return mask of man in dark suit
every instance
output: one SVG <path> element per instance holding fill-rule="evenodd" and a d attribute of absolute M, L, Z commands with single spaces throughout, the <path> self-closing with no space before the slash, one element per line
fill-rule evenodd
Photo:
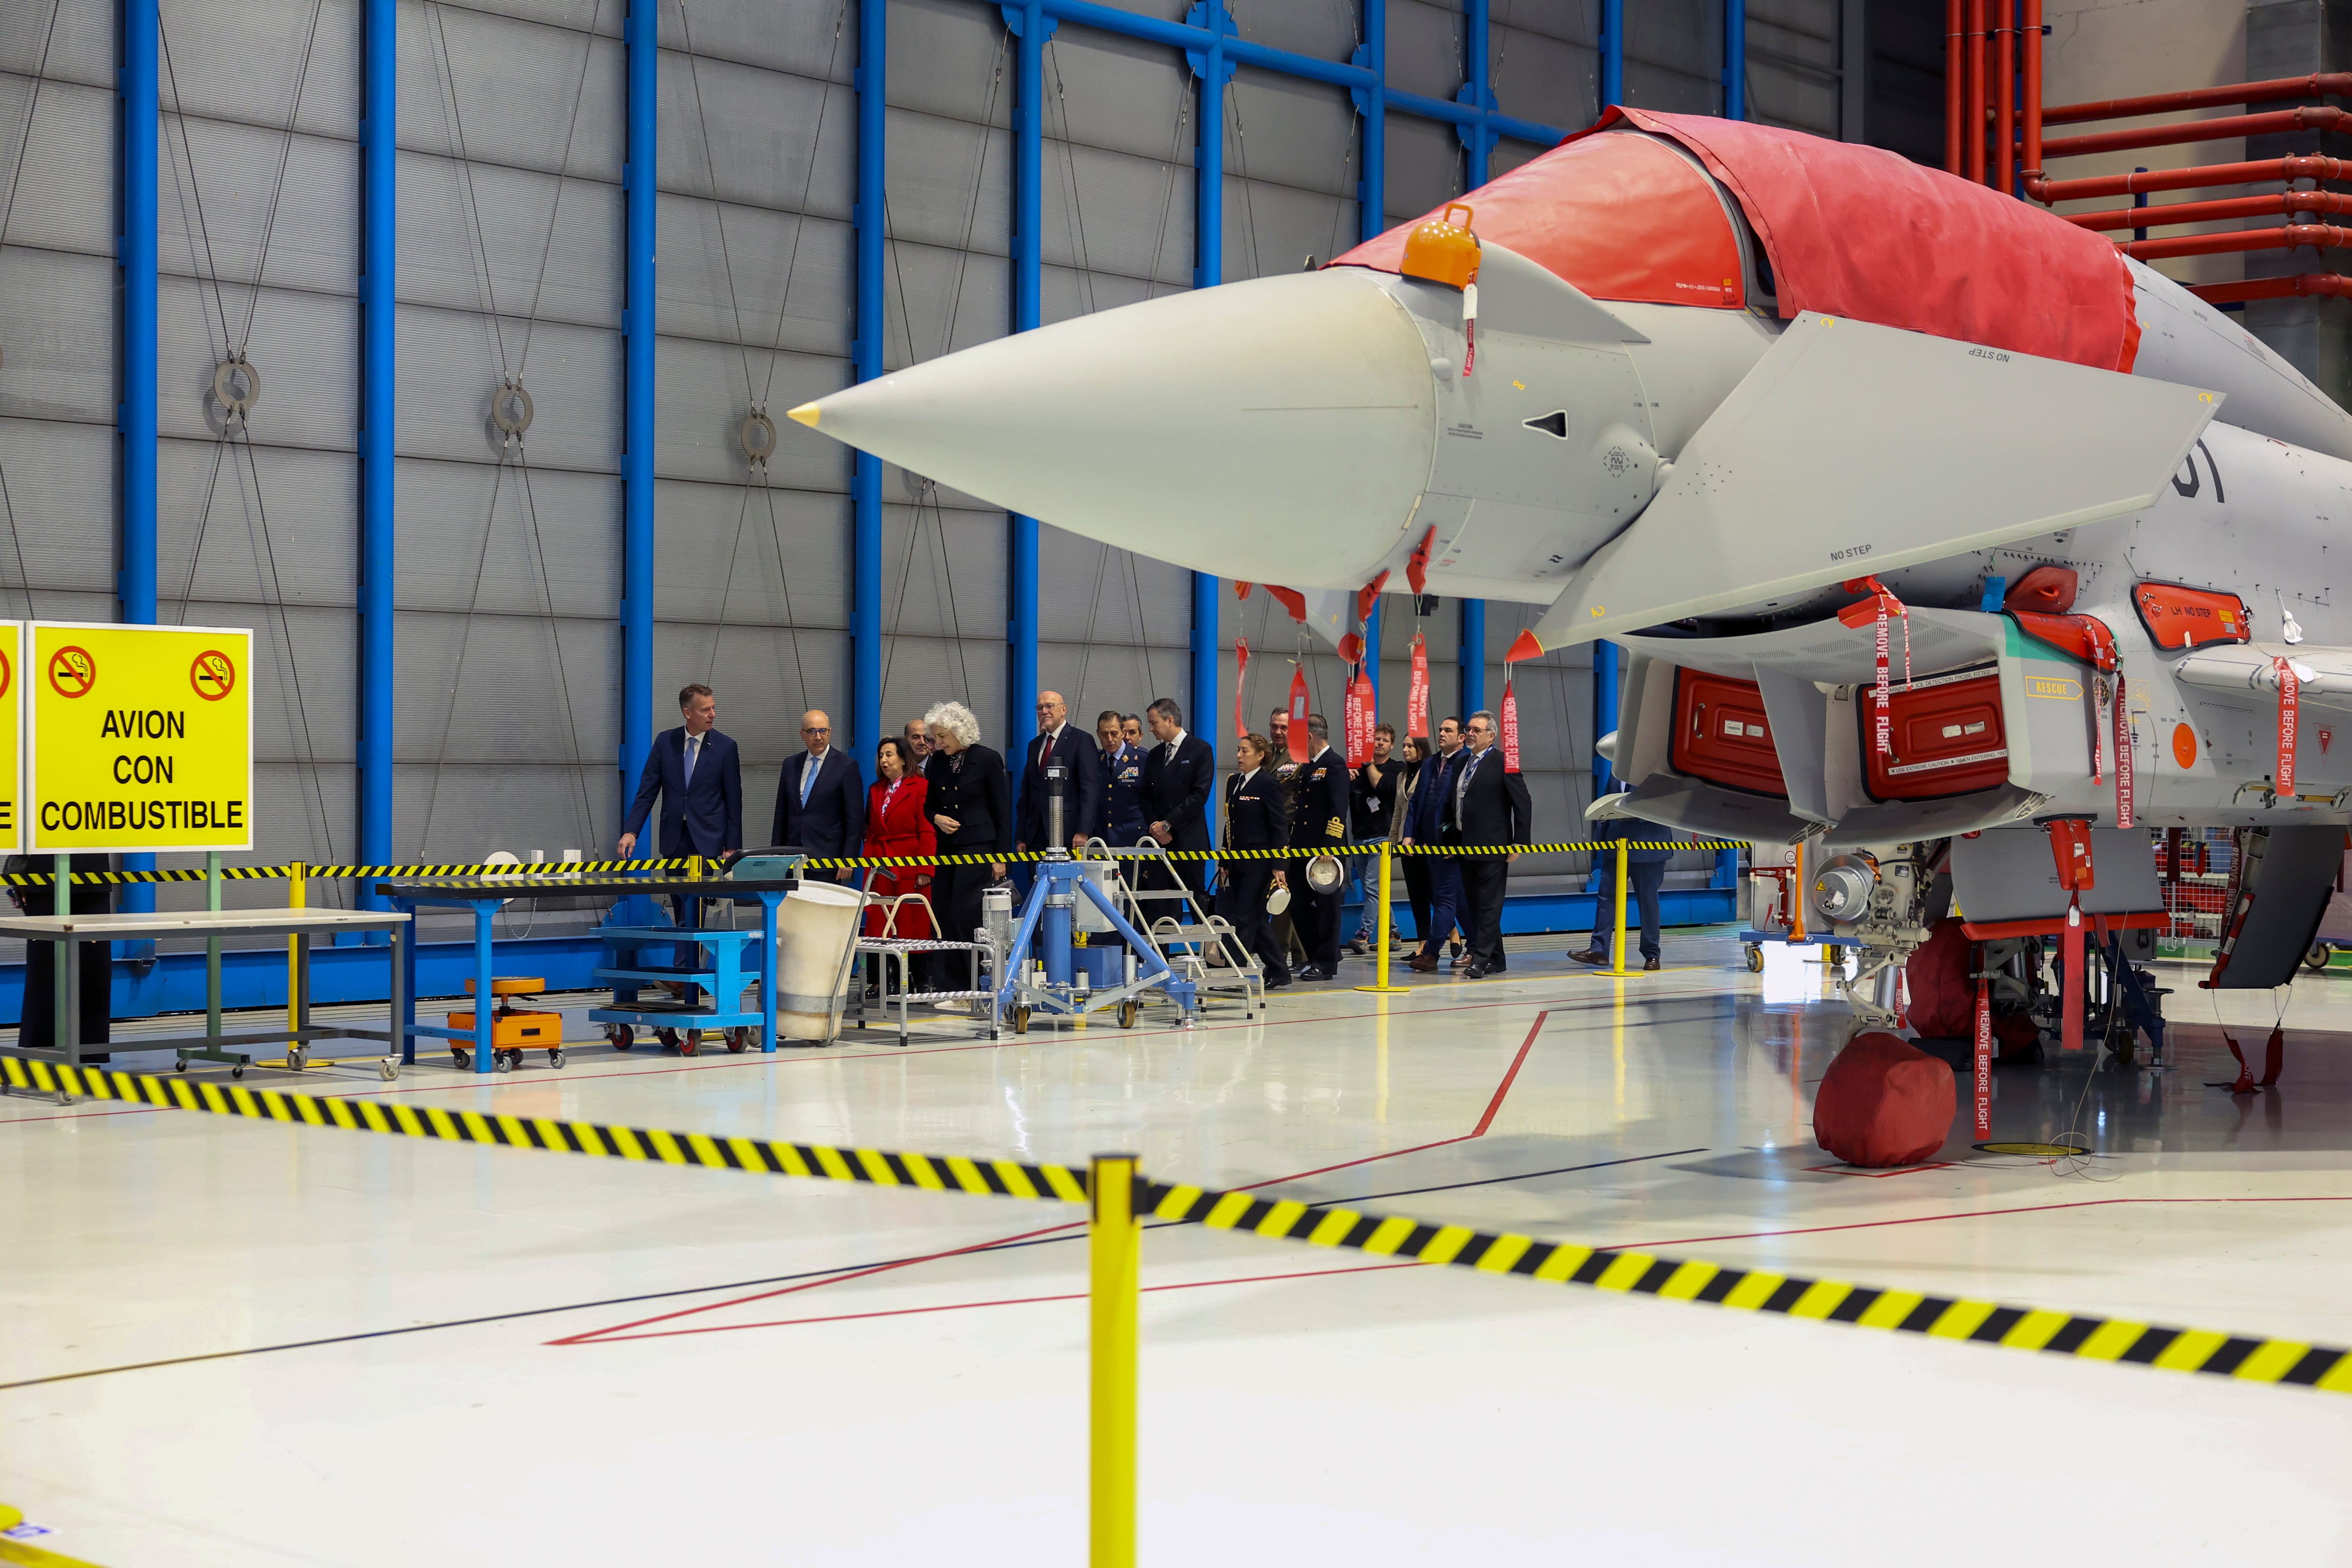
<path fill-rule="evenodd" d="M 1067 723 L 1067 705 L 1058 692 L 1041 692 L 1036 706 L 1038 734 L 1026 747 L 1016 814 L 1015 852 L 1051 849 L 1047 768 L 1050 760 L 1062 765 L 1063 829 L 1062 846 L 1081 852 L 1097 828 L 1103 807 L 1102 756 L 1090 737 Z"/>
<path fill-rule="evenodd" d="M 619 858 L 631 859 L 657 795 L 660 799 L 661 854 L 668 859 L 694 855 L 714 858 L 742 848 L 742 800 L 739 750 L 735 741 L 716 730 L 716 698 L 709 686 L 697 683 L 687 685 L 679 693 L 682 726 L 658 734 L 650 748 L 639 788 L 617 844 Z M 698 925 L 698 902 L 674 894 L 672 902 L 679 925 L 688 927 Z M 701 961 L 695 946 L 680 944 L 676 958 L 680 968 L 696 969 Z M 679 993 L 691 1002 L 699 988 L 685 987 Z"/>
<path fill-rule="evenodd" d="M 1293 807 L 1288 826 L 1289 847 L 1301 852 L 1290 863 L 1294 919 L 1307 961 L 1294 976 L 1302 982 L 1335 978 L 1339 964 L 1344 879 L 1328 893 L 1316 893 L 1307 882 L 1307 862 L 1318 853 L 1336 853 L 1347 844 L 1350 779 L 1344 758 L 1328 745 L 1328 720 L 1320 714 L 1308 716 L 1309 759 L 1298 767 L 1292 784 Z"/>
<path fill-rule="evenodd" d="M 1271 744 L 1265 737 L 1254 734 L 1242 737 L 1237 747 L 1237 770 L 1226 786 L 1223 847 L 1228 850 L 1260 851 L 1286 848 L 1286 794 L 1270 768 Z M 1215 912 L 1233 927 L 1235 946 L 1259 958 L 1265 989 L 1279 988 L 1291 983 L 1286 954 L 1269 928 L 1265 906 L 1270 883 L 1284 873 L 1281 861 L 1246 857 L 1222 864 Z"/>
<path fill-rule="evenodd" d="M 1214 785 L 1214 756 L 1206 743 L 1183 730 L 1180 705 L 1164 697 L 1149 705 L 1145 716 L 1155 741 L 1145 758 L 1142 788 L 1149 835 L 1171 851 L 1207 851 L 1212 843 L 1204 806 Z M 1198 900 L 1203 898 L 1206 863 L 1199 859 L 1174 862 L 1177 874 Z"/>
<path fill-rule="evenodd" d="M 796 846 L 813 856 L 857 856 L 863 845 L 864 787 L 858 768 L 846 754 L 830 747 L 830 716 L 818 709 L 803 714 L 800 731 L 805 752 L 785 762 L 780 779 L 771 842 L 779 846 Z M 856 878 L 855 870 L 812 873 L 847 883 Z"/>
<path fill-rule="evenodd" d="M 1472 716 L 1465 730 L 1469 748 L 1449 797 L 1453 810 L 1450 841 L 1470 846 L 1515 846 L 1531 842 L 1531 801 L 1522 776 L 1506 770 L 1494 715 L 1483 710 Z M 1462 858 L 1462 883 L 1471 918 L 1467 922 L 1471 961 L 1463 973 L 1475 979 L 1506 969 L 1500 924 L 1508 868 L 1516 854 Z"/>
<path fill-rule="evenodd" d="M 1123 716 L 1115 710 L 1105 710 L 1098 717 L 1096 730 L 1103 767 L 1104 779 L 1102 815 L 1096 835 L 1118 847 L 1133 847 L 1145 834 L 1146 818 L 1140 788 L 1146 754 L 1141 744 L 1126 739 Z"/>
<path fill-rule="evenodd" d="M 1661 893 L 1673 850 L 1626 850 L 1628 890 L 1638 904 L 1640 925 L 1640 948 L 1645 972 L 1661 969 Z M 1573 961 L 1603 966 L 1611 961 L 1617 914 L 1614 851 L 1600 858 L 1601 896 L 1597 902 L 1594 927 L 1586 949 L 1568 954 Z M 1601 819 L 1594 836 L 1607 841 L 1658 841 L 1672 839 L 1672 831 L 1633 816 Z M 1632 786 L 1620 782 L 1617 790 L 1629 790 Z"/>
<path fill-rule="evenodd" d="M 1437 748 L 1420 767 L 1409 800 L 1402 841 L 1407 845 L 1444 846 L 1452 815 L 1454 787 L 1464 761 L 1461 724 L 1451 715 L 1439 723 L 1435 737 Z M 1462 904 L 1459 860 L 1453 856 L 1433 855 L 1417 859 L 1427 869 L 1430 916 L 1417 952 L 1407 960 L 1408 967 L 1422 974 L 1438 971 L 1446 941 L 1458 921 Z"/>

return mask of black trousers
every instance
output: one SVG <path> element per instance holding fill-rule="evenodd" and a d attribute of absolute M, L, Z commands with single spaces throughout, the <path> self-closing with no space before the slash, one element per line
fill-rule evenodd
<path fill-rule="evenodd" d="M 1309 885 L 1306 873 L 1311 857 L 1300 857 L 1288 862 L 1288 883 L 1292 895 L 1291 909 L 1296 931 L 1307 963 L 1329 973 L 1336 972 L 1339 958 L 1344 884 L 1328 894 L 1314 894 Z"/>
<path fill-rule="evenodd" d="M 1474 963 L 1493 971 L 1506 966 L 1500 925 L 1508 866 L 1506 858 L 1462 858 L 1460 871 L 1466 905 L 1462 922 L 1468 936 L 1468 949 Z"/>
<path fill-rule="evenodd" d="M 18 1042 L 26 1047 L 49 1048 L 57 1043 L 55 962 L 58 946 L 52 942 L 28 942 Z M 110 943 L 85 942 L 79 945 L 79 1030 L 80 1044 L 104 1046 L 110 1041 Z M 108 913 L 113 906 L 113 889 L 103 884 L 77 884 L 69 887 L 69 910 L 78 915 Z M 39 915 L 54 914 L 54 888 L 45 886 L 19 888 L 25 913 Z M 70 871 L 95 872 L 112 869 L 111 857 L 101 853 L 71 856 Z M 54 873 L 57 857 L 29 857 L 26 862 L 28 873 Z"/>
<path fill-rule="evenodd" d="M 1265 861 L 1240 861 L 1222 865 L 1215 913 L 1233 926 L 1236 946 L 1258 957 L 1267 980 L 1288 979 L 1287 955 L 1275 936 L 1265 905 L 1276 862 Z"/>
<path fill-rule="evenodd" d="M 982 894 L 993 880 L 988 864 L 951 865 L 937 865 L 929 895 L 937 916 L 938 938 L 968 943 L 982 919 Z M 966 954 L 950 952 L 917 955 L 914 968 L 919 988 L 931 990 L 962 989 L 969 984 L 970 964 Z M 941 842 L 940 854 L 969 852 L 954 850 Z"/>
<path fill-rule="evenodd" d="M 1403 856 L 1400 862 L 1414 922 L 1415 941 L 1425 944 L 1429 938 L 1432 912 L 1430 864 L 1422 857 Z"/>

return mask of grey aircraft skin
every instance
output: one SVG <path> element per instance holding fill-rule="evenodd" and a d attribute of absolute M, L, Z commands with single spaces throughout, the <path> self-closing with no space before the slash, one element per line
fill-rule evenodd
<path fill-rule="evenodd" d="M 1601 302 L 1491 241 L 1481 246 L 1475 358 L 1468 367 L 1460 290 L 1356 266 L 1231 284 L 1078 318 L 910 367 L 793 410 L 801 423 L 996 505 L 1192 570 L 1307 591 L 1318 629 L 1337 639 L 1358 589 L 1381 577 L 1403 591 L 1408 560 L 1425 549 L 1427 591 L 1546 605 L 1531 634 L 1543 651 L 1605 636 L 1629 652 L 1613 761 L 1633 792 L 1601 804 L 1683 830 L 1915 861 L 1923 892 L 1954 837 L 2070 817 L 2117 824 L 2116 737 L 2129 749 L 2134 827 L 2341 827 L 2352 815 L 2352 417 L 2225 314 L 2129 261 L 2141 347 L 2129 375 L 1810 312 L 1780 321 L 1750 259 L 1749 309 Z M 1972 671 L 1999 680 L 2007 775 L 1955 796 L 1874 799 L 1867 779 L 1877 627 L 1839 620 L 1871 577 L 1894 597 L 1894 683 Z M 1758 684 L 1787 793 L 1721 787 L 1673 764 L 1678 670 Z M 2118 684 L 2000 613 L 2000 588 L 2044 565 L 2076 574 L 2072 613 L 2103 622 L 2118 653 Z M 2245 639 L 2159 647 L 2133 602 L 2143 582 L 2237 596 Z M 1921 908 L 1851 924 L 1882 973 L 1925 936 Z M 2281 658 L 2294 674 L 2301 722 L 2292 792 L 2277 790 Z"/>

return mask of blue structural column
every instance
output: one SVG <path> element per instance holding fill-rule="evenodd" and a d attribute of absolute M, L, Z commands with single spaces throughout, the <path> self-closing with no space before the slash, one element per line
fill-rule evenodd
<path fill-rule="evenodd" d="M 1724 51 L 1723 114 L 1726 119 L 1743 120 L 1747 118 L 1745 86 L 1747 16 L 1746 0 L 1724 0 Z"/>
<path fill-rule="evenodd" d="M 1360 10 L 1362 39 L 1350 62 L 1372 72 L 1374 86 L 1351 89 L 1351 97 L 1360 116 L 1362 175 L 1358 187 L 1360 240 L 1370 240 L 1385 230 L 1386 0 L 1362 0 Z M 1363 630 L 1365 667 L 1373 681 L 1376 714 L 1381 685 L 1383 605 L 1377 601 L 1366 617 Z"/>
<path fill-rule="evenodd" d="M 622 648 L 621 804 L 625 810 L 648 756 L 652 737 L 655 508 L 654 485 L 658 57 L 657 0 L 630 0 L 625 29 L 626 163 L 625 172 L 625 385 Z M 639 848 L 651 853 L 655 835 L 646 833 Z"/>
<path fill-rule="evenodd" d="M 121 514 L 118 588 L 120 619 L 124 622 L 152 624 L 157 621 L 157 296 L 159 140 L 158 63 L 159 25 L 157 0 L 122 0 L 120 45 L 121 196 L 118 261 L 121 286 L 119 429 Z M 126 887 L 121 903 L 125 911 L 146 912 L 154 908 L 152 885 Z M 152 855 L 126 856 L 126 870 L 152 869 Z M 152 943 L 125 945 L 124 956 L 152 956 Z"/>
<path fill-rule="evenodd" d="M 1465 57 L 1466 81 L 1456 99 L 1483 112 L 1479 119 L 1457 127 L 1467 154 L 1466 186 L 1473 191 L 1487 182 L 1494 136 L 1483 116 L 1496 110 L 1489 85 L 1490 23 L 1487 0 L 1470 0 L 1465 15 Z M 1461 710 L 1464 718 L 1486 706 L 1486 602 L 1480 599 L 1461 601 L 1459 664 Z"/>
<path fill-rule="evenodd" d="M 1016 85 L 1014 137 L 1013 295 L 1013 331 L 1034 330 L 1041 321 L 1042 267 L 1042 213 L 1043 50 L 1056 26 L 1036 0 L 1002 6 L 1006 26 L 1015 34 Z M 1032 517 L 1014 513 L 1011 520 L 1011 564 L 1006 755 L 1016 758 L 1034 730 L 1034 711 L 1038 690 L 1039 591 L 1039 523 Z"/>
<path fill-rule="evenodd" d="M 1596 798 L 1612 787 L 1613 766 L 1597 751 L 1598 741 L 1617 729 L 1619 724 L 1620 651 L 1615 643 L 1606 641 L 1595 641 L 1593 647 L 1593 737 L 1596 747 L 1591 761 L 1593 792 Z"/>
<path fill-rule="evenodd" d="M 1189 65 L 1201 84 L 1196 125 L 1195 287 L 1209 287 L 1223 282 L 1224 88 L 1234 68 L 1224 54 L 1223 41 L 1234 26 L 1221 0 L 1201 0 L 1188 11 L 1186 25 L 1207 29 L 1213 38 L 1207 48 L 1186 51 Z M 1212 573 L 1192 573 L 1192 698 L 1187 727 L 1214 748 L 1220 745 L 1220 636 L 1221 579 Z M 1213 790 L 1208 807 L 1213 831 L 1220 794 Z"/>
<path fill-rule="evenodd" d="M 364 0 L 362 18 L 362 194 L 360 293 L 360 533 L 356 861 L 365 865 L 393 862 L 395 644 L 394 608 L 395 535 L 394 502 L 397 0 Z M 368 894 L 367 904 L 384 907 L 389 901 Z"/>
<path fill-rule="evenodd" d="M 861 383 L 882 374 L 886 332 L 885 275 L 886 142 L 887 0 L 866 0 L 860 6 L 857 66 L 852 79 L 857 105 L 856 189 L 853 220 L 856 327 L 852 349 L 852 376 Z M 870 751 L 882 735 L 882 537 L 881 461 L 862 449 L 854 454 L 851 484 L 852 534 L 851 699 L 853 734 L 845 738 L 853 757 Z"/>
<path fill-rule="evenodd" d="M 1599 94 L 1601 107 L 1621 103 L 1623 98 L 1623 0 L 1601 0 Z"/>

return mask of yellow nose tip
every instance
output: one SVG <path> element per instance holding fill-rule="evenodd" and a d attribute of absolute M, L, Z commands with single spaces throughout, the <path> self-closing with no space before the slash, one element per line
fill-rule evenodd
<path fill-rule="evenodd" d="M 819 405 L 814 402 L 790 409 L 787 418 L 812 428 L 817 427 L 820 413 Z"/>

